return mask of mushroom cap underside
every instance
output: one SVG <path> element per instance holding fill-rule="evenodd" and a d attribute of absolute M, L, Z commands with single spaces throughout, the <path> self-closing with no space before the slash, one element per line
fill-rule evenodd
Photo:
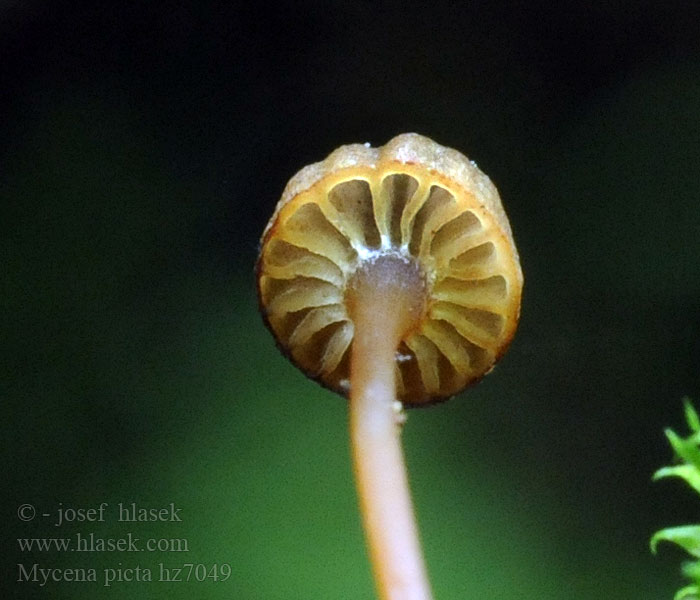
<path fill-rule="evenodd" d="M 264 233 L 257 268 L 259 297 L 264 319 L 284 353 L 310 377 L 342 395 L 349 394 L 350 350 L 354 328 L 345 303 L 348 283 L 361 265 L 384 254 L 393 254 L 415 262 L 425 277 L 427 295 L 423 317 L 407 332 L 397 348 L 395 367 L 398 399 L 410 406 L 427 404 L 448 398 L 482 378 L 505 352 L 515 332 L 519 316 L 523 278 L 511 230 L 497 192 L 490 180 L 467 157 L 416 134 L 403 134 L 377 150 L 364 145 L 343 146 L 323 161 L 306 167 L 291 179 Z"/>

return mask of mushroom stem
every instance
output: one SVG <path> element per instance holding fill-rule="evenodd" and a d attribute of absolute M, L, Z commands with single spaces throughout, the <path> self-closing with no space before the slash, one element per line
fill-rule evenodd
<path fill-rule="evenodd" d="M 400 440 L 400 422 L 396 408 L 395 354 L 401 339 L 423 314 L 425 301 L 425 280 L 414 264 L 397 255 L 387 255 L 370 261 L 358 270 L 348 291 L 349 308 L 355 329 L 351 358 L 350 427 L 354 466 L 364 527 L 379 596 L 383 600 L 428 600 L 432 598 L 428 582 L 417 531 Z"/>

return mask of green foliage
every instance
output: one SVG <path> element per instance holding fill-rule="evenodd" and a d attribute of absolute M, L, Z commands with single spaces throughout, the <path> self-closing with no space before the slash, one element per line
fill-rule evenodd
<path fill-rule="evenodd" d="M 666 429 L 665 433 L 674 451 L 681 463 L 659 469 L 653 476 L 654 481 L 668 477 L 679 477 L 700 494 L 700 419 L 689 399 L 685 397 L 684 401 L 686 421 L 691 432 L 687 437 L 683 438 L 670 429 Z M 674 600 L 694 600 L 700 597 L 700 525 L 688 525 L 665 528 L 655 533 L 650 540 L 651 549 L 655 554 L 659 542 L 663 541 L 672 542 L 686 550 L 695 560 L 686 562 L 683 566 L 683 574 L 694 582 L 692 584 L 681 589 L 674 595 Z"/>

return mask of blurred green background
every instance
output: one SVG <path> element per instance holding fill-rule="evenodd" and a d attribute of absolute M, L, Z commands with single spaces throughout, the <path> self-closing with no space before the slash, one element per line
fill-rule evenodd
<path fill-rule="evenodd" d="M 372 599 L 374 595 L 351 478 L 344 401 L 307 380 L 279 355 L 257 312 L 253 273 L 258 238 L 289 176 L 344 143 L 368 141 L 379 146 L 399 132 L 418 131 L 473 157 L 500 189 L 519 246 L 526 282 L 520 331 L 501 365 L 477 387 L 441 406 L 411 412 L 403 437 L 435 600 L 483 599 L 665 600 L 681 585 L 679 550 L 668 547 L 655 558 L 648 553 L 648 536 L 659 527 L 700 521 L 699 503 L 679 482 L 650 483 L 651 473 L 672 458 L 662 431 L 668 424 L 683 432 L 681 396 L 700 396 L 700 4 L 693 2 L 535 2 L 480 1 L 459 3 L 281 2 L 273 5 L 208 2 L 105 3 L 12 1 L 0 3 L 0 160 L 2 311 L 3 584 L 6 598 Z M 17 538 L 75 537 L 82 536 L 187 539 L 189 553 L 19 551 Z M 48 568 L 96 568 L 98 582 L 18 582 L 18 564 Z M 184 564 L 232 565 L 228 581 L 157 582 L 160 565 L 173 569 Z M 182 522 L 117 523 L 117 503 L 180 507 Z M 55 524 L 59 508 L 96 507 L 109 502 L 105 522 Z M 154 581 L 104 583 L 104 568 L 133 577 L 149 568 Z M 26 502 L 36 508 L 36 518 L 22 522 L 16 512 Z"/>

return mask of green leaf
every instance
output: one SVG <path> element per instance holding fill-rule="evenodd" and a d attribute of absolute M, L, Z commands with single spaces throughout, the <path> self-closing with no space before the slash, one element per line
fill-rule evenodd
<path fill-rule="evenodd" d="M 665 433 L 675 453 L 683 460 L 696 466 L 700 466 L 700 450 L 697 445 L 688 440 L 682 438 L 672 430 L 670 428 L 665 430 Z"/>
<path fill-rule="evenodd" d="M 700 419 L 691 402 L 689 397 L 684 397 L 683 400 L 685 411 L 686 421 L 691 431 L 696 432 L 700 432 Z"/>
<path fill-rule="evenodd" d="M 682 569 L 683 573 L 687 578 L 692 579 L 696 581 L 700 581 L 700 561 L 688 561 L 682 564 Z"/>
<path fill-rule="evenodd" d="M 697 585 L 692 585 L 683 588 L 678 591 L 674 596 L 674 600 L 698 600 L 699 589 Z"/>
<path fill-rule="evenodd" d="M 700 525 L 688 525 L 676 527 L 666 528 L 656 532 L 650 540 L 651 551 L 656 554 L 656 548 L 659 542 L 664 541 L 675 543 L 683 548 L 694 557 L 700 558 Z"/>
<path fill-rule="evenodd" d="M 700 494 L 700 469 L 693 465 L 687 464 L 680 465 L 668 467 L 664 467 L 656 471 L 652 477 L 653 481 L 668 477 L 679 477 L 683 479 L 694 489 Z"/>

